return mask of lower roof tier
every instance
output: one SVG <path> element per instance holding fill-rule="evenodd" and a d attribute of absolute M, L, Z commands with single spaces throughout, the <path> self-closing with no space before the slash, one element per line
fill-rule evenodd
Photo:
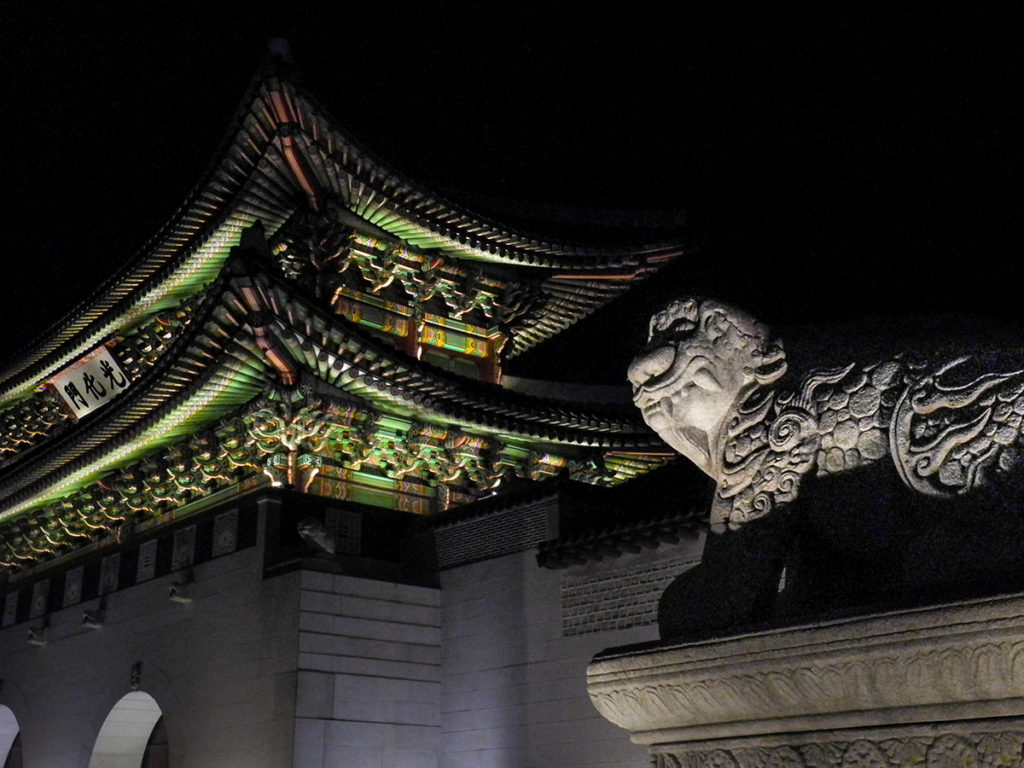
<path fill-rule="evenodd" d="M 673 455 L 626 406 L 572 403 L 517 393 L 441 370 L 372 337 L 357 325 L 296 294 L 252 253 L 239 252 L 201 301 L 172 314 L 181 329 L 163 336 L 150 330 L 109 346 L 132 383 L 122 393 L 79 421 L 53 418 L 47 438 L 10 453 L 0 466 L 0 562 L 10 570 L 70 552 L 79 544 L 130 521 L 164 513 L 192 499 L 243 483 L 266 482 L 319 494 L 362 494 L 366 503 L 410 505 L 408 510 L 428 514 L 496 492 L 500 487 L 562 475 L 601 486 L 619 483 L 667 462 Z M 36 392 L 36 402 L 53 405 L 54 392 Z"/>

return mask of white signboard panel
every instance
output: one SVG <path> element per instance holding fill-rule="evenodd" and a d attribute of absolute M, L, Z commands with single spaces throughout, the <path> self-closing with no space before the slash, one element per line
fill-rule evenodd
<path fill-rule="evenodd" d="M 190 525 L 188 527 L 175 531 L 173 539 L 172 561 L 171 570 L 178 570 L 192 565 L 195 557 L 196 531 L 196 525 Z"/>
<path fill-rule="evenodd" d="M 156 539 L 150 539 L 140 545 L 136 581 L 139 583 L 154 578 L 156 570 L 157 547 L 158 543 Z"/>
<path fill-rule="evenodd" d="M 66 574 L 65 581 L 63 607 L 67 608 L 80 602 L 82 594 L 82 588 L 84 569 L 82 566 L 71 570 Z"/>
<path fill-rule="evenodd" d="M 49 383 L 71 409 L 78 419 L 104 405 L 129 387 L 131 381 L 105 346 L 100 346 L 52 377 Z"/>
<path fill-rule="evenodd" d="M 48 579 L 34 583 L 30 608 L 30 618 L 34 619 L 44 615 L 47 611 L 50 586 L 50 581 Z"/>
<path fill-rule="evenodd" d="M 116 591 L 119 587 L 120 553 L 115 553 L 104 558 L 101 562 L 101 567 L 99 589 L 99 594 L 104 595 Z"/>
<path fill-rule="evenodd" d="M 215 517 L 213 537 L 212 556 L 216 557 L 234 552 L 237 545 L 238 510 L 231 510 Z"/>

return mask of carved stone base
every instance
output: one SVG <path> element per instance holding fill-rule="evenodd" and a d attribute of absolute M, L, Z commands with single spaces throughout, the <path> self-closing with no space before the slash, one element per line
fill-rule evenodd
<path fill-rule="evenodd" d="M 651 748 L 652 763 L 657 768 L 1009 768 L 1021 767 L 1024 744 L 1024 721 L 1017 720 L 1012 722 L 981 721 L 972 725 L 910 726 L 895 728 L 795 735 L 729 741 L 726 746 L 709 742 L 657 746 Z"/>
<path fill-rule="evenodd" d="M 587 669 L 590 699 L 605 718 L 630 731 L 634 742 L 648 744 L 657 767 L 740 768 L 867 766 L 1021 766 L 1024 731 L 1024 595 L 1015 595 L 760 632 L 720 639 L 605 651 Z"/>

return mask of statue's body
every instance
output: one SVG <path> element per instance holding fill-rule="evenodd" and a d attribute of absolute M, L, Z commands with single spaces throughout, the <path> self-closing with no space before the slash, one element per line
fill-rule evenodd
<path fill-rule="evenodd" d="M 1008 365 L 1001 359 L 967 354 L 946 360 L 917 360 L 907 353 L 880 360 L 812 371 L 787 379 L 786 353 L 765 325 L 742 312 L 713 300 L 681 299 L 652 316 L 648 346 L 631 364 L 628 375 L 644 419 L 663 439 L 715 480 L 716 490 L 709 517 L 713 532 L 736 531 L 795 502 L 808 478 L 833 476 L 891 461 L 905 486 L 928 497 L 955 498 L 1015 471 L 1022 458 L 1021 426 L 1024 419 L 1024 370 L 1019 359 Z"/>

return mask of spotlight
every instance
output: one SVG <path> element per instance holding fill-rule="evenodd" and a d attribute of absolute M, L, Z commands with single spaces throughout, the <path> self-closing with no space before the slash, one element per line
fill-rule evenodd
<path fill-rule="evenodd" d="M 192 571 L 189 569 L 183 573 L 179 579 L 171 583 L 169 591 L 169 599 L 174 602 L 186 604 L 192 602 L 191 585 L 194 580 Z"/>
<path fill-rule="evenodd" d="M 169 594 L 169 599 L 174 602 L 181 603 L 188 603 L 193 602 L 188 584 L 179 582 L 173 582 L 170 587 Z"/>
<path fill-rule="evenodd" d="M 192 568 L 188 568 L 181 572 L 177 580 L 171 582 L 169 590 L 169 599 L 174 602 L 181 603 L 192 603 L 191 585 L 195 582 Z"/>

